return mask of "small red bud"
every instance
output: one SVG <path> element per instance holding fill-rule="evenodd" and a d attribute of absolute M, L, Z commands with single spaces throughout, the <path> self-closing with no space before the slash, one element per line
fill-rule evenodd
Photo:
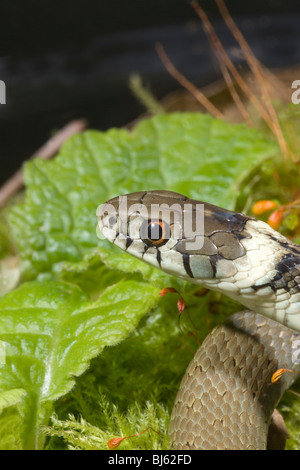
<path fill-rule="evenodd" d="M 260 200 L 253 205 L 252 210 L 253 214 L 256 215 L 261 215 L 270 210 L 274 209 L 278 207 L 278 205 L 276 202 L 269 200 Z"/>
<path fill-rule="evenodd" d="M 170 288 L 163 288 L 159 293 L 160 296 L 164 296 L 168 293 L 178 293 L 178 291 L 174 288 L 168 287 Z"/>
<path fill-rule="evenodd" d="M 186 302 L 181 298 L 179 298 L 177 303 L 177 307 L 180 315 L 181 315 L 186 306 Z"/>
<path fill-rule="evenodd" d="M 281 209 L 278 209 L 271 214 L 268 219 L 267 222 L 274 230 L 278 230 L 281 224 L 281 223 L 283 216 L 283 208 L 279 208 Z"/>
<path fill-rule="evenodd" d="M 121 442 L 121 441 L 125 439 L 124 437 L 122 438 L 118 438 L 114 437 L 116 438 L 111 438 L 107 443 L 109 449 L 112 450 L 116 449 L 119 445 Z"/>

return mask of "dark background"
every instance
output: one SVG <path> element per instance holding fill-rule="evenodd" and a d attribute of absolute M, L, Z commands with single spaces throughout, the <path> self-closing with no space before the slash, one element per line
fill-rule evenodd
<path fill-rule="evenodd" d="M 179 87 L 164 69 L 154 49 L 155 42 L 160 41 L 177 67 L 198 86 L 203 86 L 220 76 L 216 60 L 212 55 L 200 22 L 186 0 L 118 0 L 110 1 L 96 0 L 74 1 L 2 0 L 0 6 L 0 79 L 5 81 L 7 89 L 7 105 L 0 105 L 0 157 L 1 161 L 0 184 L 6 180 L 34 151 L 48 139 L 52 132 L 73 119 L 84 117 L 88 120 L 90 127 L 103 130 L 113 126 L 123 126 L 144 110 L 133 96 L 128 86 L 129 75 L 134 72 L 139 73 L 155 95 L 160 99 L 166 93 Z M 259 0 L 248 2 L 227 0 L 227 6 L 246 37 L 256 56 L 268 67 L 286 67 L 300 62 L 300 0 Z M 236 44 L 221 20 L 213 0 L 199 1 L 210 17 L 227 51 Z M 300 77 L 291 77 L 291 81 Z"/>

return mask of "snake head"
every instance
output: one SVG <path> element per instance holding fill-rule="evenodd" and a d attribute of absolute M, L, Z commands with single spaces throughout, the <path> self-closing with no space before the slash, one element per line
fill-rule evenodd
<path fill-rule="evenodd" d="M 190 250 L 196 246 L 199 250 L 203 245 L 203 237 L 200 224 L 203 229 L 203 204 L 195 200 L 194 204 L 189 203 L 185 206 L 186 197 L 179 194 L 167 191 L 149 191 L 147 192 L 138 192 L 113 198 L 98 208 L 97 214 L 98 218 L 98 225 L 104 237 L 125 251 L 138 258 L 142 259 L 146 262 L 167 272 L 177 275 L 187 277 L 183 268 L 182 255 L 177 248 L 184 245 L 191 245 Z M 193 219 L 198 214 L 197 236 L 193 231 Z M 196 209 L 196 202 L 198 206 L 198 213 Z"/>
<path fill-rule="evenodd" d="M 98 217 L 98 226 L 104 237 L 125 251 L 166 272 L 195 282 L 200 280 L 215 278 L 217 261 L 223 258 L 231 260 L 244 254 L 244 250 L 234 234 L 243 230 L 247 217 L 206 203 L 190 199 L 180 194 L 168 191 L 149 191 L 147 192 L 138 192 L 116 197 L 99 206 L 97 213 Z M 223 265 L 221 261 L 219 268 Z"/>

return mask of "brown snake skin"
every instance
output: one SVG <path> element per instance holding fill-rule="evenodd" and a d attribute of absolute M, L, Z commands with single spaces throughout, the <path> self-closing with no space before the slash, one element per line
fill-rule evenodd
<path fill-rule="evenodd" d="M 293 340 L 300 339 L 300 334 L 258 314 L 251 312 L 241 312 L 231 316 L 227 323 L 216 328 L 208 335 L 190 363 L 182 380 L 172 413 L 169 431 L 170 439 L 174 449 L 191 450 L 195 449 L 210 450 L 243 450 L 266 449 L 267 433 L 271 414 L 283 393 L 295 378 L 293 374 L 285 374 L 277 384 L 271 384 L 271 376 L 277 369 L 294 367 L 291 360 Z"/>
<path fill-rule="evenodd" d="M 300 371 L 300 247 L 273 230 L 266 224 L 250 217 L 191 199 L 170 191 L 148 191 L 126 195 L 126 205 L 117 197 L 102 205 L 98 213 L 99 227 L 105 237 L 125 251 L 166 272 L 225 294 L 240 302 L 252 311 L 245 311 L 234 315 L 224 324 L 216 328 L 208 335 L 191 362 L 182 381 L 172 413 L 169 432 L 172 448 L 178 450 L 207 449 L 265 449 L 271 414 L 283 393 L 296 378 L 296 374 L 286 372 L 277 384 L 271 384 L 271 376 L 277 369 L 284 368 Z M 204 216 L 203 236 L 199 231 L 191 238 L 186 221 L 193 218 L 198 204 L 203 204 Z M 163 209 L 159 215 L 149 218 L 150 208 L 163 202 L 169 207 Z M 191 250 L 185 243 L 190 240 L 198 240 L 202 235 L 204 244 Z M 158 235 L 158 242 L 147 229 L 155 225 Z M 166 227 L 170 229 L 170 236 L 164 236 Z M 292 354 L 298 345 L 298 355 Z M 175 204 L 176 208 L 171 210 L 170 205 Z M 183 229 L 178 237 L 178 228 Z"/>

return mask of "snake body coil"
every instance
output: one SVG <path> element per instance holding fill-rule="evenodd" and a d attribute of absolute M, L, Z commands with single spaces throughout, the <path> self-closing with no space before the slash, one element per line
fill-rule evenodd
<path fill-rule="evenodd" d="M 280 368 L 300 370 L 300 358 L 297 354 L 300 348 L 300 266 L 300 247 L 273 230 L 268 225 L 253 218 L 208 204 L 189 199 L 179 194 L 166 191 L 150 191 L 114 198 L 102 205 L 98 215 L 100 229 L 106 238 L 131 254 L 169 273 L 226 294 L 256 312 L 242 312 L 231 317 L 225 324 L 214 329 L 201 345 L 187 370 L 180 387 L 172 414 L 169 433 L 174 449 L 266 449 L 268 427 L 272 412 L 284 391 L 294 379 L 294 374 L 286 374 L 278 384 L 271 384 L 270 379 L 273 373 Z M 203 225 L 195 230 L 195 218 L 197 214 Z"/>

